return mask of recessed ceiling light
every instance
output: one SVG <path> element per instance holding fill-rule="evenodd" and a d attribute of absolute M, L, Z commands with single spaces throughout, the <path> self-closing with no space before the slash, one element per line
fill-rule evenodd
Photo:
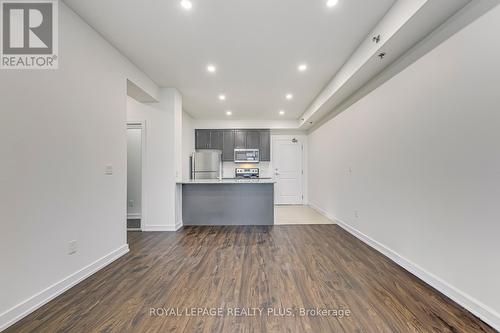
<path fill-rule="evenodd" d="M 226 100 L 226 96 L 224 94 L 220 94 L 218 98 L 220 99 L 218 100 L 225 101 Z"/>
<path fill-rule="evenodd" d="M 210 73 L 215 73 L 216 71 L 216 67 L 213 65 L 209 64 L 208 66 L 207 64 L 207 71 Z"/>
<path fill-rule="evenodd" d="M 233 115 L 232 114 L 232 111 L 228 111 L 230 110 L 226 111 L 226 115 L 229 116 Z"/>
<path fill-rule="evenodd" d="M 192 2 L 188 0 L 182 0 L 180 3 L 182 7 L 186 10 L 188 10 L 192 9 Z"/>
<path fill-rule="evenodd" d="M 337 5 L 338 4 L 338 0 L 328 0 L 326 4 L 328 8 L 329 7 L 333 7 Z"/>
<path fill-rule="evenodd" d="M 302 72 L 306 71 L 308 67 L 307 66 L 306 64 L 301 64 L 298 66 L 298 70 Z"/>
<path fill-rule="evenodd" d="M 284 115 L 285 113 L 285 111 L 281 110 L 279 112 L 280 115 Z"/>
<path fill-rule="evenodd" d="M 293 99 L 293 96 L 290 92 L 289 94 L 285 94 L 287 95 L 285 96 L 287 100 L 289 100 Z"/>

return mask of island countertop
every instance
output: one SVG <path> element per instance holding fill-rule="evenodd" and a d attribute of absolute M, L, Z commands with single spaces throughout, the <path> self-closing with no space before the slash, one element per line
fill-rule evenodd
<path fill-rule="evenodd" d="M 224 179 L 221 180 L 217 179 L 190 179 L 176 182 L 179 184 L 273 184 L 277 182 L 273 179 L 266 178 L 252 179 L 228 179 L 230 178 Z"/>

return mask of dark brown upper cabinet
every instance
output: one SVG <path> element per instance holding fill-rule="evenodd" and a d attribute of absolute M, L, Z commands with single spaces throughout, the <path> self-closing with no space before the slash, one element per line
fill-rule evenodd
<path fill-rule="evenodd" d="M 246 131 L 246 149 L 260 149 L 260 131 L 254 130 L 250 130 Z"/>
<path fill-rule="evenodd" d="M 195 131 L 195 149 L 214 149 L 223 150 L 223 130 L 200 129 Z"/>
<path fill-rule="evenodd" d="M 260 161 L 271 161 L 270 137 L 270 131 L 268 130 L 261 130 L 260 132 L 259 130 L 260 138 Z"/>
<path fill-rule="evenodd" d="M 195 149 L 217 149 L 222 151 L 222 157 L 223 161 L 234 161 L 234 149 L 260 149 L 260 161 L 270 161 L 270 130 L 266 129 L 262 130 L 246 129 L 197 129 L 195 132 Z"/>
<path fill-rule="evenodd" d="M 234 133 L 235 139 L 234 148 L 237 149 L 245 149 L 246 147 L 246 130 L 235 130 L 235 135 Z"/>
<path fill-rule="evenodd" d="M 221 130 L 211 130 L 210 135 L 211 133 L 210 140 L 210 146 L 209 144 L 210 149 L 224 150 L 223 149 L 223 131 Z"/>
<path fill-rule="evenodd" d="M 210 141 L 210 130 L 202 129 L 200 129 L 195 131 L 195 148 L 198 149 L 209 149 Z"/>
<path fill-rule="evenodd" d="M 225 161 L 234 161 L 235 138 L 235 131 L 233 130 L 224 130 L 223 133 L 223 147 L 222 160 Z"/>

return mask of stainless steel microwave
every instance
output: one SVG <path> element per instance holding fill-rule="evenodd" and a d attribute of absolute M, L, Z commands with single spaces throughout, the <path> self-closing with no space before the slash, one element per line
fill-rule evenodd
<path fill-rule="evenodd" d="M 259 161 L 259 149 L 234 149 L 234 162 L 237 163 L 258 163 Z"/>

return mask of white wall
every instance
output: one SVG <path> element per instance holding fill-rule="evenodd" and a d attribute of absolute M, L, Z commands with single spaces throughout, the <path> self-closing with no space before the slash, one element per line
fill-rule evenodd
<path fill-rule="evenodd" d="M 60 61 L 58 70 L 3 70 L 0 74 L 0 111 L 2 118 L 0 125 L 0 152 L 2 159 L 0 166 L 0 206 L 2 213 L 0 239 L 0 329 L 85 276 L 128 250 L 126 243 L 126 80 L 130 79 L 153 95 L 157 95 L 157 86 L 143 74 L 60 1 Z M 68 243 L 77 240 L 78 252 L 68 256 Z M 105 165 L 113 165 L 114 175 L 104 175 Z"/>
<path fill-rule="evenodd" d="M 127 218 L 141 218 L 142 183 L 142 128 L 128 128 L 127 131 Z"/>
<path fill-rule="evenodd" d="M 500 45 L 497 40 L 500 29 L 500 6 L 491 11 L 345 111 L 309 135 L 309 201 L 325 213 L 342 221 L 354 232 L 358 231 L 384 248 L 394 257 L 398 257 L 430 282 L 488 322 L 500 329 L 500 266 L 497 261 L 500 256 L 500 211 L 498 207 L 500 200 L 500 111 Z"/>
<path fill-rule="evenodd" d="M 175 113 L 179 106 L 179 99 L 180 95 L 176 89 L 160 89 L 159 103 L 141 104 L 128 96 L 127 103 L 127 121 L 144 121 L 146 134 L 146 161 L 143 184 L 145 195 L 143 206 L 143 223 L 142 230 L 147 231 L 168 231 L 175 230 L 176 221 L 180 218 L 176 216 L 176 174 L 177 162 L 175 149 L 176 133 L 176 117 Z"/>

